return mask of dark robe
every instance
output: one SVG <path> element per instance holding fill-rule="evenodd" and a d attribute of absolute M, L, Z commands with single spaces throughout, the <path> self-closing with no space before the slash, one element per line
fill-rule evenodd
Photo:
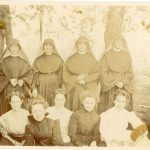
<path fill-rule="evenodd" d="M 96 141 L 97 145 L 99 145 L 101 141 L 100 138 L 100 130 L 99 132 L 100 119 L 99 115 L 94 111 L 89 112 L 84 109 L 82 109 L 73 113 L 70 119 L 68 131 L 68 135 L 70 136 L 71 141 L 74 145 L 79 146 L 88 145 L 88 146 L 94 141 Z"/>
<path fill-rule="evenodd" d="M 62 70 L 63 62 L 61 58 L 57 54 L 53 53 L 54 54 L 48 55 L 43 54 L 36 59 L 34 63 L 33 68 L 35 72 L 33 78 L 33 88 L 37 88 L 38 94 L 42 95 L 47 101 L 50 106 L 54 105 L 53 102 L 54 97 L 55 95 L 55 91 L 56 89 L 61 87 L 62 85 Z"/>
<path fill-rule="evenodd" d="M 15 57 L 9 56 L 5 58 L 1 61 L 0 71 L 1 69 L 0 80 L 0 115 L 8 111 L 9 109 L 9 103 L 10 97 L 13 91 L 14 92 L 19 92 L 21 96 L 25 99 L 25 98 L 29 98 L 30 88 L 31 90 L 32 74 L 31 68 L 29 65 L 26 61 L 19 57 Z M 18 85 L 17 84 L 14 88 L 11 84 L 9 80 L 13 78 L 20 80 L 19 79 L 23 80 L 24 82 L 23 86 L 21 87 Z"/>
<path fill-rule="evenodd" d="M 63 141 L 61 135 L 59 120 L 55 120 L 55 121 L 51 119 L 45 117 L 41 122 L 36 121 L 32 116 L 29 116 L 29 123 L 26 127 L 25 132 L 25 146 L 52 146 L 56 145 L 58 146 L 63 145 Z"/>
<path fill-rule="evenodd" d="M 97 62 L 93 55 L 92 55 L 88 53 L 82 55 L 77 53 L 73 55 L 66 61 L 66 62 L 64 66 L 63 73 L 63 78 L 67 92 L 67 96 L 66 107 L 69 109 L 74 111 L 79 109 L 80 107 L 81 109 L 80 102 L 80 97 L 79 99 L 80 94 L 84 89 L 88 89 L 92 91 L 95 95 L 96 97 L 96 93 L 98 82 L 97 80 L 99 76 L 99 72 L 96 68 Z M 77 77 L 82 74 L 88 74 L 84 79 L 86 83 L 85 85 L 81 85 L 81 84 L 77 82 Z"/>
<path fill-rule="evenodd" d="M 133 73 L 132 67 L 131 58 L 129 55 L 129 53 L 124 51 L 116 52 L 113 50 L 109 50 L 111 51 L 106 52 L 102 58 L 99 64 L 99 66 L 101 73 L 100 77 L 101 87 L 101 106 L 100 104 L 101 109 L 100 112 L 103 112 L 107 110 L 113 106 L 114 98 L 114 94 L 118 88 L 116 85 L 117 82 L 122 82 L 124 86 L 123 85 L 123 89 L 127 91 L 130 95 L 130 98 L 128 99 L 128 103 L 126 107 L 129 111 L 133 110 L 133 103 L 132 99 L 133 87 L 132 85 Z"/>

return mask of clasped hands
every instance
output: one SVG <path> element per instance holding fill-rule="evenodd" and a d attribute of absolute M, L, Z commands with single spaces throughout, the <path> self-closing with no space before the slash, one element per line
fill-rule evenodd
<path fill-rule="evenodd" d="M 23 86 L 24 82 L 23 80 L 19 79 L 19 80 L 14 78 L 12 79 L 10 79 L 10 81 L 11 85 L 15 87 L 17 84 L 21 87 Z"/>
<path fill-rule="evenodd" d="M 86 84 L 85 80 L 84 80 L 87 75 L 88 74 L 80 74 L 77 78 L 77 82 L 83 85 Z"/>
<path fill-rule="evenodd" d="M 116 86 L 121 89 L 122 87 L 123 89 L 123 85 L 124 86 L 122 82 L 118 82 L 117 81 Z"/>

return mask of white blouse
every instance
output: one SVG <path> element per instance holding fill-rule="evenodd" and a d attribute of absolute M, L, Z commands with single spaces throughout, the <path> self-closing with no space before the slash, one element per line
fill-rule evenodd
<path fill-rule="evenodd" d="M 71 116 L 73 112 L 66 108 L 65 107 L 61 108 L 57 108 L 56 106 L 53 106 L 46 109 L 48 110 L 46 112 L 50 114 L 47 116 L 47 117 L 51 119 L 55 119 L 53 120 L 59 119 L 60 121 L 61 134 L 64 142 L 67 143 L 65 142 L 70 142 L 70 137 L 68 135 L 68 131 L 69 121 Z"/>
<path fill-rule="evenodd" d="M 4 114 L 0 117 L 0 129 L 1 133 L 5 133 L 17 135 L 21 135 L 25 133 L 25 126 L 27 125 L 29 112 L 27 110 L 20 108 L 20 110 L 16 111 L 11 110 Z"/>
<path fill-rule="evenodd" d="M 101 134 L 101 138 L 107 143 L 111 142 L 112 141 L 123 141 L 130 140 L 130 131 L 127 130 L 128 124 L 130 122 L 133 127 L 134 128 L 142 124 L 142 121 L 138 118 L 134 112 L 130 112 L 125 109 L 123 109 L 119 110 L 114 107 L 112 107 L 112 108 L 105 112 L 101 114 L 100 119 L 101 117 L 100 130 Z"/>

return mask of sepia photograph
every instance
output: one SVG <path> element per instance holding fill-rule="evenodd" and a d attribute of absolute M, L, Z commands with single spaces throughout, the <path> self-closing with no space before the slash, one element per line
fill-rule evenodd
<path fill-rule="evenodd" d="M 150 2 L 139 2 L 133 1 L 129 2 L 115 1 L 78 1 L 80 0 L 73 1 L 29 0 L 25 1 L 5 0 L 0 0 L 0 148 L 7 148 L 11 147 L 28 148 L 68 149 L 72 148 L 85 150 L 88 148 L 92 149 L 135 148 L 150 148 Z"/>

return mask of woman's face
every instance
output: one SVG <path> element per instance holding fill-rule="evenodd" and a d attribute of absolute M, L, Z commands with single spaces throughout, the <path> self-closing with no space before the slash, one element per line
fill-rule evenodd
<path fill-rule="evenodd" d="M 114 102 L 115 106 L 115 107 L 120 108 L 125 108 L 126 104 L 126 97 L 122 95 L 118 95 L 115 100 Z"/>
<path fill-rule="evenodd" d="M 32 111 L 31 109 L 33 117 L 36 121 L 40 121 L 39 122 L 43 120 L 45 116 L 45 109 L 43 104 L 36 104 L 32 106 Z"/>
<path fill-rule="evenodd" d="M 93 110 L 95 107 L 96 101 L 95 103 L 95 98 L 93 97 L 88 97 L 84 98 L 84 99 L 82 103 L 84 107 L 85 110 L 89 112 Z"/>
<path fill-rule="evenodd" d="M 48 55 L 52 54 L 53 49 L 53 45 L 50 43 L 45 43 L 44 46 L 44 52 L 47 56 Z"/>
<path fill-rule="evenodd" d="M 113 49 L 115 49 L 117 51 L 123 51 L 125 48 L 124 41 L 122 39 L 118 39 L 114 41 L 113 45 Z"/>
<path fill-rule="evenodd" d="M 85 54 L 87 51 L 87 43 L 82 41 L 78 42 L 77 45 L 78 53 L 83 54 Z"/>
<path fill-rule="evenodd" d="M 16 111 L 20 109 L 21 107 L 22 101 L 20 97 L 18 96 L 12 96 L 11 99 L 10 104 L 12 108 L 12 110 L 15 110 Z"/>
<path fill-rule="evenodd" d="M 56 94 L 54 101 L 55 101 L 55 106 L 60 107 L 64 107 L 65 102 L 66 100 L 64 95 L 62 94 Z"/>
<path fill-rule="evenodd" d="M 10 52 L 13 56 L 17 56 L 18 54 L 18 52 L 20 49 L 19 45 L 15 44 L 14 44 L 10 45 L 9 52 L 10 50 Z"/>

